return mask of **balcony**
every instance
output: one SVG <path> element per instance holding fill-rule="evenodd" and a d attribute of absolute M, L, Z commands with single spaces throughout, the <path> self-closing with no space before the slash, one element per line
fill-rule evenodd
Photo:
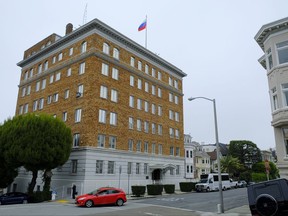
<path fill-rule="evenodd" d="M 277 110 L 272 113 L 272 120 L 271 125 L 274 127 L 278 127 L 287 126 L 288 124 L 288 107 L 284 107 L 286 108 L 282 108 Z"/>

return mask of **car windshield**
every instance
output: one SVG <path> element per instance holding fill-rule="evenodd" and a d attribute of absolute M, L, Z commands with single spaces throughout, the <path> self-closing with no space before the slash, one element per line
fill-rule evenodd
<path fill-rule="evenodd" d="M 201 178 L 200 183 L 207 183 L 208 179 L 202 179 Z"/>
<path fill-rule="evenodd" d="M 86 194 L 90 195 L 94 195 L 98 193 L 101 189 L 97 189 L 95 190 Z"/>

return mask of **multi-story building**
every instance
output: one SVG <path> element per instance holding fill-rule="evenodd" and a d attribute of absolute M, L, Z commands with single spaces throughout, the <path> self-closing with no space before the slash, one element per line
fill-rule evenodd
<path fill-rule="evenodd" d="M 195 146 L 195 141 L 193 144 L 191 135 L 185 134 L 184 135 L 184 140 L 185 158 L 185 178 L 188 179 L 194 179 L 195 169 L 195 152 L 197 148 L 197 146 Z"/>
<path fill-rule="evenodd" d="M 182 79 L 186 76 L 181 70 L 97 19 L 95 19 L 73 31 L 73 24 L 66 25 L 66 35 L 62 37 L 56 34 L 51 35 L 31 47 L 24 52 L 24 58 L 18 64 L 21 68 L 21 74 L 16 111 L 16 115 L 28 113 L 47 113 L 61 119 L 73 130 L 73 149 L 69 159 L 66 164 L 53 170 L 52 188 L 69 192 L 75 183 L 79 192 L 86 192 L 101 186 L 118 186 L 129 192 L 129 187 L 134 184 L 169 183 L 177 183 L 183 179 L 184 173 L 183 103 Z M 27 188 L 28 180 L 27 173 L 23 171 L 19 175 L 14 184 Z"/>
<path fill-rule="evenodd" d="M 254 38 L 265 54 L 258 60 L 263 67 L 267 70 L 267 74 L 269 89 L 272 112 L 272 121 L 271 123 L 274 129 L 277 157 L 277 164 L 281 177 L 288 178 L 288 17 L 262 26 Z"/>

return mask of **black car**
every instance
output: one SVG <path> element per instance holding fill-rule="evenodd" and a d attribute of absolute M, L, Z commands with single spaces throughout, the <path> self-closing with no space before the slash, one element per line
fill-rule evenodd
<path fill-rule="evenodd" d="M 0 196 L 0 205 L 7 204 L 14 204 L 21 203 L 25 204 L 28 203 L 28 198 L 29 198 L 27 194 L 19 192 L 9 192 L 11 193 L 7 193 Z"/>

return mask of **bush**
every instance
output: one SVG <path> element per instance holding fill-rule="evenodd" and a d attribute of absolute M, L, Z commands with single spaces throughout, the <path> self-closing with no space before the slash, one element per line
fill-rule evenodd
<path fill-rule="evenodd" d="M 32 194 L 29 194 L 29 202 L 32 203 L 37 203 L 45 201 L 51 200 L 51 192 L 41 191 L 35 191 L 37 192 L 33 192 Z"/>
<path fill-rule="evenodd" d="M 132 190 L 132 194 L 137 197 L 143 196 L 144 195 L 146 190 L 146 186 L 131 186 Z"/>
<path fill-rule="evenodd" d="M 147 194 L 150 195 L 162 195 L 163 187 L 163 185 L 159 184 L 149 184 L 151 185 L 147 185 Z"/>
<path fill-rule="evenodd" d="M 183 193 L 184 192 L 192 192 L 190 191 L 195 190 L 195 187 L 196 183 L 192 182 L 181 182 L 179 183 L 180 189 Z"/>
<path fill-rule="evenodd" d="M 264 173 L 252 173 L 252 181 L 257 182 L 267 181 L 267 175 Z"/>
<path fill-rule="evenodd" d="M 165 184 L 164 187 L 165 193 L 170 194 L 174 193 L 175 191 L 175 185 L 173 184 Z"/>

